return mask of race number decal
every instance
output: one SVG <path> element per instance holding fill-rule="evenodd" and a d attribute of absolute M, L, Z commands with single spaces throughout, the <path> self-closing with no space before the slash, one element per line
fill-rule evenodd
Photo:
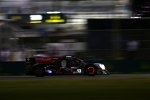
<path fill-rule="evenodd" d="M 77 69 L 77 72 L 80 73 L 82 72 L 81 69 Z"/>

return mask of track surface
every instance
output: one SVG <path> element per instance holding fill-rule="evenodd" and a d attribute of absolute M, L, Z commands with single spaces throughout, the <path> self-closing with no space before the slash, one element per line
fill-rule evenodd
<path fill-rule="evenodd" d="M 69 79 L 76 78 L 90 78 L 94 79 L 99 78 L 109 78 L 107 79 L 112 78 L 110 79 L 117 78 L 122 79 L 137 78 L 150 78 L 150 74 L 112 74 L 110 75 L 99 75 L 93 76 L 79 75 L 63 75 L 49 76 L 42 77 L 28 76 L 0 76 L 0 80 L 47 80 L 56 79 L 71 78 Z"/>

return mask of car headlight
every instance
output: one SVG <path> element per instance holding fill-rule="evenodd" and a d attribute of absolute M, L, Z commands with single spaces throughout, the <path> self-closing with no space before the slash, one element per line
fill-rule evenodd
<path fill-rule="evenodd" d="M 48 74 L 52 74 L 52 70 L 47 70 Z"/>
<path fill-rule="evenodd" d="M 105 70 L 105 68 L 104 64 L 99 64 L 99 67 L 103 70 Z"/>

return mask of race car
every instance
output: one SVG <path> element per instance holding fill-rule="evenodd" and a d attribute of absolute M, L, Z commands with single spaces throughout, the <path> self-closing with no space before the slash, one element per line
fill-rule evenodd
<path fill-rule="evenodd" d="M 104 64 L 100 63 L 90 63 L 86 62 L 83 60 L 79 58 L 71 56 L 55 57 L 36 56 L 34 57 L 26 58 L 26 74 L 29 75 L 34 75 L 38 77 L 42 77 L 46 75 L 86 75 L 93 76 L 98 74 L 103 75 L 108 75 L 110 74 L 108 70 L 106 68 Z"/>

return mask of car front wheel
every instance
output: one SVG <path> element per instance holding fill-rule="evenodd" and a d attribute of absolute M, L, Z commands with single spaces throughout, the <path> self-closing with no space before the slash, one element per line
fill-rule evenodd
<path fill-rule="evenodd" d="M 40 67 L 36 67 L 34 70 L 34 75 L 38 77 L 43 77 L 45 75 L 45 71 L 44 68 Z"/>

